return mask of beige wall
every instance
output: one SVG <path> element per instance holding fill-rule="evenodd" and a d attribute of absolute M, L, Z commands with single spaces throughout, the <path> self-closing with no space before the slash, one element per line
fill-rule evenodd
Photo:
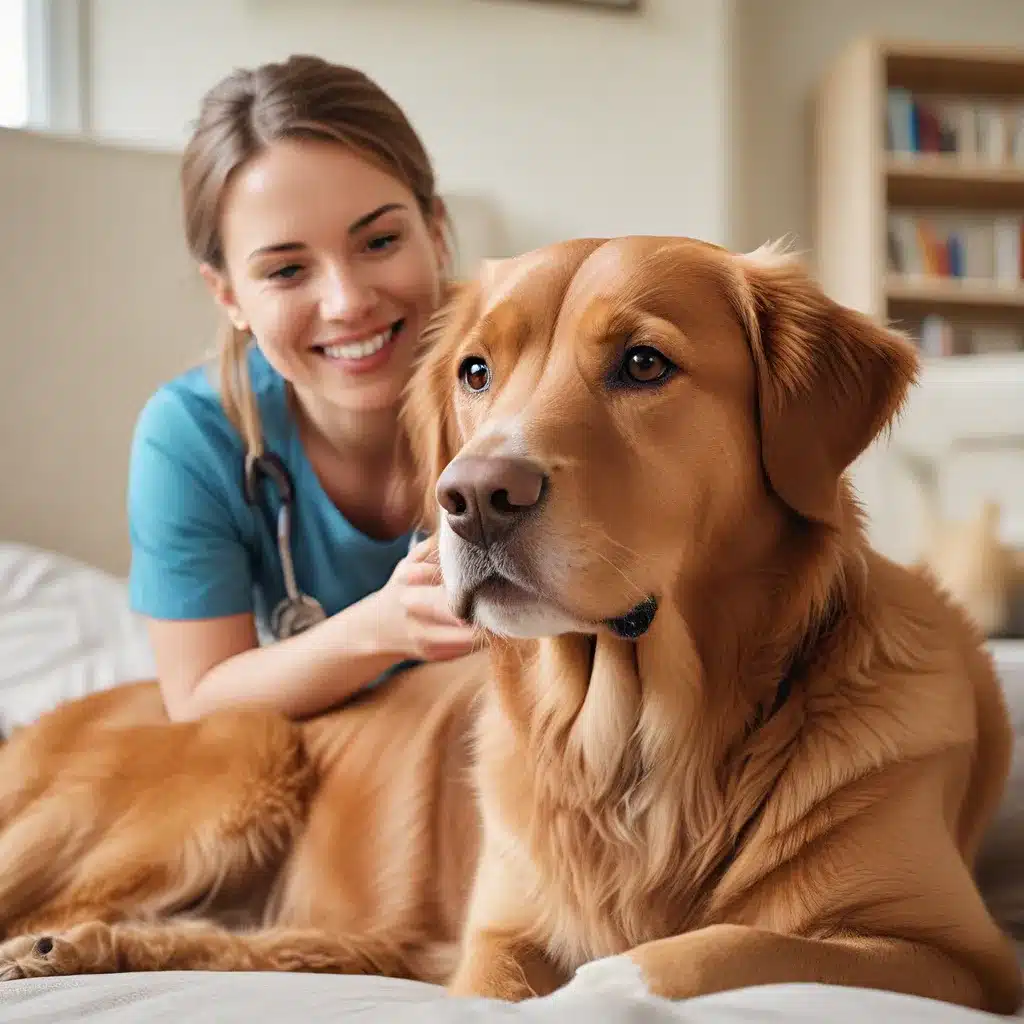
<path fill-rule="evenodd" d="M 125 478 L 131 434 L 137 413 L 156 384 L 199 360 L 214 340 L 214 312 L 182 243 L 177 188 L 177 159 L 170 155 L 99 146 L 0 129 L 0 220 L 6 238 L 18 240 L 0 247 L 0 307 L 3 311 L 0 366 L 0 542 L 18 541 L 60 551 L 120 572 L 126 569 L 128 540 L 125 513 Z"/>
<path fill-rule="evenodd" d="M 801 247 L 811 246 L 808 103 L 827 63 L 849 41 L 862 34 L 1024 45 L 1024 0 L 648 0 L 642 18 L 518 0 L 106 0 L 91 0 L 91 126 L 101 135 L 171 147 L 181 146 L 202 90 L 228 69 L 305 49 L 361 66 L 381 81 L 410 112 L 436 159 L 445 187 L 482 196 L 503 220 L 508 251 L 519 251 L 558 237 L 591 233 L 680 232 L 746 249 L 789 233 Z M 163 60 L 151 58 L 155 42 Z"/>
<path fill-rule="evenodd" d="M 91 0 L 91 121 L 98 134 L 178 147 L 196 110 L 201 92 L 230 69 L 306 50 L 361 67 L 381 82 L 407 110 L 433 153 L 444 188 L 490 196 L 507 227 L 509 250 L 520 251 L 560 237 L 598 233 L 655 232 L 686 233 L 726 242 L 729 231 L 728 53 L 730 0 L 647 0 L 644 17 L 514 0 L 173 0 Z"/>

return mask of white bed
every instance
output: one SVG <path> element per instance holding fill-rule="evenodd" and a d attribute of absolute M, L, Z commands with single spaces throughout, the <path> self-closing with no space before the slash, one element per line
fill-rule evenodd
<path fill-rule="evenodd" d="M 364 1024 L 496 1024 L 510 1021 L 525 1024 L 574 1024 L 583 1020 L 610 1024 L 864 1024 L 868 1021 L 905 1024 L 978 1024 L 1001 1019 L 936 1002 L 872 991 L 809 985 L 782 985 L 735 991 L 677 1003 L 619 993 L 581 992 L 515 1004 L 447 999 L 442 991 L 423 985 L 378 979 L 314 976 L 241 974 L 229 975 L 168 973 L 154 976 L 124 975 L 42 982 L 16 982 L 0 988 L 0 1020 L 6 1024 L 66 1024 L 88 1022 L 107 1024 L 244 1024 L 340 1024 L 352 1020 Z"/>

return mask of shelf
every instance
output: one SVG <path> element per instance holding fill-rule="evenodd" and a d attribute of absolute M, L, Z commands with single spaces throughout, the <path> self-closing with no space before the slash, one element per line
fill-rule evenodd
<path fill-rule="evenodd" d="M 989 164 L 964 160 L 954 155 L 938 154 L 887 154 L 885 166 L 887 202 L 891 204 L 906 206 L 954 206 L 967 209 L 984 210 L 1024 209 L 1024 166 Z"/>
<path fill-rule="evenodd" d="M 880 50 L 887 83 L 923 92 L 957 93 L 996 96 L 1024 96 L 1024 50 L 1004 47 L 985 47 L 887 41 L 881 44 Z"/>
<path fill-rule="evenodd" d="M 939 306 L 982 309 L 988 311 L 1024 311 L 1024 282 L 1017 286 L 999 285 L 993 282 L 982 280 L 894 275 L 890 274 L 886 279 L 886 297 L 891 302 L 930 307 Z"/>

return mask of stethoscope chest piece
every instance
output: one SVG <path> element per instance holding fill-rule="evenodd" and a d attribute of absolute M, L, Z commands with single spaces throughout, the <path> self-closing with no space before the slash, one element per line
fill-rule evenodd
<path fill-rule="evenodd" d="M 318 601 L 308 595 L 299 593 L 295 598 L 288 596 L 281 600 L 272 613 L 270 619 L 270 627 L 273 634 L 279 641 L 306 631 L 326 618 L 324 610 Z"/>

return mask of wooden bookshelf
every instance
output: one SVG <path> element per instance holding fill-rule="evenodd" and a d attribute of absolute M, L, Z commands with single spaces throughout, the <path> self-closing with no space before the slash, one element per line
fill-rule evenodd
<path fill-rule="evenodd" d="M 912 325 L 932 313 L 954 322 L 959 336 L 972 340 L 990 320 L 1020 332 L 1021 378 L 1024 383 L 1024 256 L 1015 280 L 1007 282 L 1007 234 L 1016 218 L 1024 219 L 1024 151 L 1014 146 L 1017 110 L 1024 116 L 1024 50 L 860 39 L 840 54 L 821 84 L 815 110 L 815 193 L 813 246 L 821 283 L 834 298 L 880 319 Z M 908 90 L 913 103 L 976 106 L 991 117 L 991 109 L 1008 111 L 1001 154 L 979 146 L 959 152 L 914 151 L 894 143 L 888 90 Z M 893 214 L 945 224 L 959 217 L 972 223 L 1000 221 L 1000 270 L 971 275 L 966 245 L 961 244 L 956 269 L 945 248 L 941 274 L 926 273 L 935 268 L 935 247 L 931 240 L 925 267 L 894 264 L 892 254 L 906 249 L 890 235 Z M 1024 225 L 1018 243 L 1024 249 Z"/>

